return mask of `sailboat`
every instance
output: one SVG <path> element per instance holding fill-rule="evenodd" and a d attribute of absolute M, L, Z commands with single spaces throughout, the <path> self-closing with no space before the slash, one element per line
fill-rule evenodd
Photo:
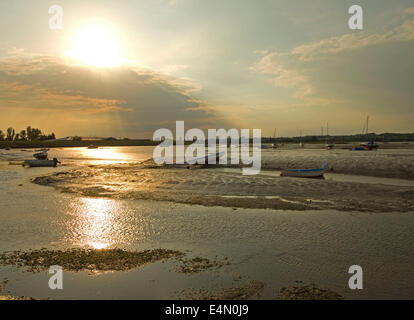
<path fill-rule="evenodd" d="M 302 143 L 301 139 L 302 141 L 302 132 L 300 129 L 300 138 L 299 147 L 302 148 L 304 147 L 304 143 Z"/>
<path fill-rule="evenodd" d="M 277 143 L 276 142 L 276 129 L 275 127 L 274 132 L 273 139 L 275 142 L 271 144 L 271 148 L 273 149 L 277 149 L 278 147 Z"/>
<path fill-rule="evenodd" d="M 326 149 L 330 150 L 334 148 L 334 144 L 333 143 L 329 143 L 328 141 L 329 133 L 329 125 L 327 122 L 326 133 L 327 133 L 326 138 L 326 143 L 325 145 Z"/>
<path fill-rule="evenodd" d="M 368 142 L 360 143 L 360 147 L 364 149 L 365 150 L 376 150 L 380 147 L 379 146 L 374 140 L 369 140 Z M 369 115 L 367 115 L 366 119 L 366 123 L 363 130 L 363 134 L 364 134 L 368 135 L 369 121 Z"/>

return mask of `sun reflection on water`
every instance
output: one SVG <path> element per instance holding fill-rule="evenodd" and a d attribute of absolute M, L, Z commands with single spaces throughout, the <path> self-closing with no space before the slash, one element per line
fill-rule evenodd
<path fill-rule="evenodd" d="M 89 246 L 96 249 L 104 249 L 119 241 L 122 236 L 121 227 L 118 219 L 117 218 L 117 213 L 119 210 L 119 204 L 116 200 L 93 198 L 81 198 L 75 209 L 76 219 L 74 229 L 73 231 L 81 246 Z"/>
<path fill-rule="evenodd" d="M 86 148 L 82 149 L 83 156 L 86 158 L 93 159 L 98 159 L 101 164 L 109 164 L 118 163 L 129 160 L 129 159 L 126 153 L 122 152 L 119 148 L 109 148 L 104 148 L 90 149 Z"/>

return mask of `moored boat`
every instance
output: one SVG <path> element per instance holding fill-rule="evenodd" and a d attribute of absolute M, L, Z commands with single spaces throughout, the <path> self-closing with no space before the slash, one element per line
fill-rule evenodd
<path fill-rule="evenodd" d="M 334 148 L 334 144 L 329 142 L 329 125 L 327 122 L 326 129 L 326 141 L 325 148 L 328 150 L 330 150 Z"/>
<path fill-rule="evenodd" d="M 370 141 L 368 142 L 359 144 L 361 145 L 359 146 L 365 150 L 376 150 L 380 147 L 379 146 L 376 142 L 372 141 Z"/>
<path fill-rule="evenodd" d="M 226 152 L 219 152 L 211 154 L 201 157 L 189 160 L 187 162 L 190 166 L 199 164 L 204 165 L 213 164 L 211 163 L 219 164 L 219 159 L 223 156 L 224 156 Z"/>
<path fill-rule="evenodd" d="M 328 169 L 328 167 L 326 163 L 322 168 L 308 169 L 286 169 L 281 172 L 280 176 L 296 177 L 309 178 L 322 178 L 324 174 Z"/>
<path fill-rule="evenodd" d="M 43 151 L 41 152 L 40 152 L 33 154 L 33 157 L 37 159 L 38 160 L 46 160 L 48 156 L 47 152 Z"/>
<path fill-rule="evenodd" d="M 25 160 L 23 165 L 25 166 L 26 165 L 30 167 L 56 167 L 58 163 L 61 163 L 56 159 L 58 158 L 54 158 L 51 160 L 47 160 L 49 159 L 43 160 Z"/>

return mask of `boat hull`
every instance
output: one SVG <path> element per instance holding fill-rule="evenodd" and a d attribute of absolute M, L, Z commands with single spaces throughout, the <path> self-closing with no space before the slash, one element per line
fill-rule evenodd
<path fill-rule="evenodd" d="M 46 160 L 48 156 L 49 155 L 45 152 L 41 152 L 33 154 L 34 155 L 32 156 L 38 160 Z"/>
<path fill-rule="evenodd" d="M 311 169 L 292 169 L 282 170 L 281 174 L 279 175 L 284 176 L 290 177 L 307 178 L 323 178 L 324 173 L 327 171 L 327 166 L 326 164 L 323 168 Z"/>
<path fill-rule="evenodd" d="M 369 151 L 373 150 L 377 150 L 379 147 L 379 145 L 377 143 L 373 142 L 369 142 L 367 143 L 361 143 L 360 146 L 362 148 L 365 150 L 369 150 Z"/>
<path fill-rule="evenodd" d="M 195 158 L 197 159 L 192 159 L 186 162 L 190 165 L 195 165 L 199 164 L 206 165 L 214 163 L 217 164 L 219 163 L 219 159 L 226 154 L 224 153 L 226 152 L 218 152 L 218 153 L 206 155 L 205 157 Z"/>
<path fill-rule="evenodd" d="M 24 165 L 26 165 L 30 167 L 56 167 L 58 162 L 59 161 L 51 160 L 25 160 L 24 163 Z"/>

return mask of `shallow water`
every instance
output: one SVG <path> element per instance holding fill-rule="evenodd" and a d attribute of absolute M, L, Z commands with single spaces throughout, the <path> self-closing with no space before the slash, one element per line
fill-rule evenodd
<path fill-rule="evenodd" d="M 189 255 L 223 259 L 227 256 L 231 264 L 220 269 L 192 275 L 184 275 L 173 271 L 174 261 L 151 264 L 130 272 L 113 272 L 89 275 L 85 272 L 64 272 L 64 291 L 50 291 L 47 285 L 49 275 L 45 272 L 34 274 L 10 267 L 0 267 L 0 282 L 6 278 L 10 281 L 3 288 L 14 295 L 26 295 L 42 298 L 125 298 L 129 299 L 172 298 L 179 296 L 177 291 L 190 288 L 217 288 L 236 285 L 250 279 L 263 281 L 266 285 L 262 298 L 274 298 L 281 287 L 292 286 L 298 280 L 327 287 L 349 298 L 398 298 L 405 299 L 414 297 L 414 213 L 373 213 L 326 211 L 286 211 L 195 206 L 162 202 L 81 197 L 70 194 L 61 193 L 50 187 L 39 186 L 29 182 L 30 178 L 61 170 L 66 170 L 71 167 L 25 169 L 0 162 L 0 251 L 38 249 L 43 247 L 59 249 L 75 247 L 110 248 L 118 247 L 133 250 L 152 248 L 164 248 L 184 251 Z M 56 151 L 56 155 L 72 164 L 78 159 L 86 164 L 104 161 L 126 161 L 123 155 L 121 160 L 109 152 L 101 157 L 75 149 Z M 355 292 L 348 289 L 348 267 L 355 264 L 361 265 L 364 271 L 364 290 Z M 152 147 L 142 147 L 142 151 L 136 152 L 136 147 L 116 153 L 129 154 L 129 161 L 140 161 L 149 158 L 152 153 Z M 19 151 L 18 159 L 25 151 Z"/>
<path fill-rule="evenodd" d="M 414 187 L 414 180 L 400 179 L 377 177 L 366 176 L 360 175 L 344 174 L 328 172 L 324 174 L 325 180 L 337 181 L 342 182 L 352 182 L 368 184 L 379 184 L 397 186 L 403 186 Z M 259 174 L 267 176 L 275 176 L 279 177 L 282 171 L 274 170 L 261 170 Z M 240 172 L 240 169 L 234 168 L 224 168 L 222 169 L 216 169 L 220 171 L 236 173 Z"/>
<path fill-rule="evenodd" d="M 321 145 L 311 145 L 303 150 L 291 145 L 286 145 L 279 149 L 261 149 L 261 159 L 262 173 L 267 174 L 266 170 L 279 170 L 289 168 L 310 168 L 321 167 L 325 162 L 333 169 L 335 174 L 331 179 L 342 179 L 338 174 L 346 174 L 349 179 L 358 182 L 356 176 L 379 177 L 402 180 L 408 180 L 414 183 L 414 148 L 400 149 L 380 149 L 376 151 L 364 151 L 358 152 L 345 149 L 337 149 L 329 150 L 321 149 Z M 97 149 L 77 148 L 54 148 L 49 151 L 49 158 L 57 157 L 64 165 L 112 164 L 117 163 L 141 162 L 152 158 L 154 146 L 144 146 L 142 147 L 101 147 Z M 0 160 L 20 162 L 26 159 L 31 159 L 34 149 L 13 149 L 8 151 L 0 149 Z M 365 180 L 374 183 L 378 182 L 374 180 Z"/>
<path fill-rule="evenodd" d="M 143 146 L 141 147 L 101 147 L 97 149 L 80 148 L 76 147 L 72 148 L 53 148 L 48 151 L 49 158 L 53 158 L 55 157 L 65 164 L 70 164 L 75 162 L 79 165 L 90 164 L 105 164 L 129 162 L 131 161 L 138 162 L 152 158 L 153 147 L 149 146 Z M 22 161 L 26 159 L 31 159 L 35 149 L 13 149 L 8 151 L 4 150 L 0 150 L 0 159 L 11 161 Z"/>

